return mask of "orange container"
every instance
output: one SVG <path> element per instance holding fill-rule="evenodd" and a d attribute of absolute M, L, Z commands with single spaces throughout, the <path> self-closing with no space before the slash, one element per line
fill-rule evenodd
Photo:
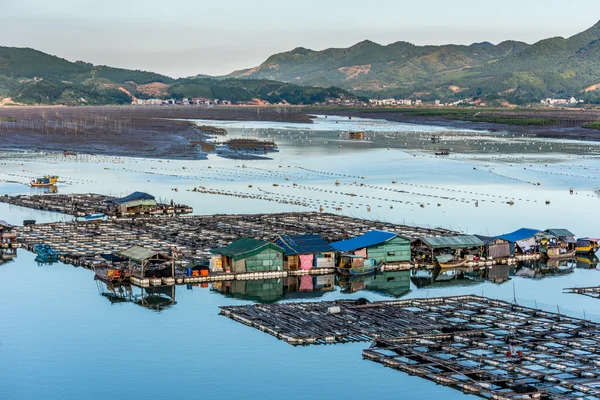
<path fill-rule="evenodd" d="M 196 276 L 195 277 L 199 276 L 199 272 L 201 271 L 195 270 L 192 271 L 192 276 Z"/>
<path fill-rule="evenodd" d="M 204 288 L 208 288 L 208 283 L 201 283 L 201 287 Z"/>
<path fill-rule="evenodd" d="M 204 269 L 200 271 L 201 275 L 201 276 L 205 277 L 209 275 L 209 270 Z"/>

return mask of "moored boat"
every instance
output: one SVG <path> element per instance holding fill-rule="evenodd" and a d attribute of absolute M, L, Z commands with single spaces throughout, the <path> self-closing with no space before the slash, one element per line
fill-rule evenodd
<path fill-rule="evenodd" d="M 467 259 L 457 260 L 453 256 L 449 254 L 444 255 L 438 256 L 437 255 L 436 260 L 440 268 L 444 269 L 448 269 L 461 267 L 465 265 L 467 263 Z"/>
<path fill-rule="evenodd" d="M 96 279 L 109 283 L 116 283 L 129 282 L 131 275 L 131 271 L 127 270 L 122 270 L 106 266 L 95 266 L 94 269 Z"/>
<path fill-rule="evenodd" d="M 578 239 L 577 238 L 576 252 L 584 254 L 593 254 L 597 252 L 600 247 L 600 238 L 582 238 Z"/>
<path fill-rule="evenodd" d="M 106 216 L 104 213 L 90 213 L 86 215 L 85 215 L 84 219 L 87 221 L 97 220 L 102 219 Z"/>
<path fill-rule="evenodd" d="M 46 244 L 37 244 L 35 245 L 34 246 L 34 250 L 38 256 L 41 260 L 53 261 L 57 261 L 58 257 L 58 253 L 54 250 L 53 250 L 51 246 Z"/>
<path fill-rule="evenodd" d="M 548 259 L 563 259 L 574 258 L 577 252 L 576 250 L 568 251 L 565 250 L 567 249 L 555 248 L 549 248 L 544 253 Z"/>
<path fill-rule="evenodd" d="M 375 264 L 374 260 L 366 259 L 361 256 L 351 255 L 342 255 L 340 262 L 340 264 L 335 270 L 340 274 L 346 276 L 355 276 L 372 274 L 377 272 L 381 266 L 381 264 Z"/>

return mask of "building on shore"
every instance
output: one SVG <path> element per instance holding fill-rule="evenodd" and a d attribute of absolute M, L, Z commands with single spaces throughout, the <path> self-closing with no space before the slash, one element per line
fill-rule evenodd
<path fill-rule="evenodd" d="M 284 250 L 284 270 L 309 270 L 313 268 L 335 268 L 335 250 L 320 235 L 314 234 L 309 235 L 298 235 L 294 236 L 282 235 L 277 238 L 274 242 L 276 245 Z"/>
<path fill-rule="evenodd" d="M 346 240 L 331 243 L 331 247 L 343 254 L 351 257 L 353 262 L 360 264 L 364 261 L 369 260 L 374 264 L 384 263 L 407 262 L 411 260 L 411 244 L 410 240 L 392 232 L 376 230 L 372 230 L 360 236 Z"/>
<path fill-rule="evenodd" d="M 135 192 L 123 198 L 108 200 L 107 203 L 107 215 L 120 215 L 143 214 L 147 214 L 156 210 L 157 204 L 155 197 L 149 194 L 142 192 Z"/>
<path fill-rule="evenodd" d="M 211 268 L 214 271 L 224 270 L 236 273 L 271 271 L 283 271 L 283 260 L 285 252 L 282 248 L 270 242 L 248 238 L 243 238 L 224 247 L 212 249 Z"/>

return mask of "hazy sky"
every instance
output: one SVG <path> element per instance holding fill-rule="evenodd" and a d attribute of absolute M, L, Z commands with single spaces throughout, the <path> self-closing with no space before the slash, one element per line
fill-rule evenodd
<path fill-rule="evenodd" d="M 410 0 L 301 0 L 223 0 L 219 1 L 187 0 L 0 0 L 0 46 L 32 47 L 73 61 L 78 60 L 127 68 L 150 70 L 177 77 L 199 74 L 224 74 L 235 70 L 258 65 L 273 53 L 290 50 L 300 46 L 318 50 L 330 47 L 346 47 L 366 39 L 385 44 L 403 40 L 418 44 L 469 43 L 487 41 L 495 43 L 508 39 L 521 40 L 531 43 L 547 37 L 572 35 L 590 27 L 600 19 L 600 0 Z"/>

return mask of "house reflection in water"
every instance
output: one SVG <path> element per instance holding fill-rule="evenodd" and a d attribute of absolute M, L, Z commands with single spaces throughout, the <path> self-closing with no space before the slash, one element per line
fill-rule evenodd
<path fill-rule="evenodd" d="M 124 303 L 131 303 L 136 304 L 145 308 L 157 311 L 161 311 L 170 307 L 176 304 L 175 297 L 176 286 L 167 286 L 143 288 L 127 284 L 115 285 L 100 280 L 96 280 L 99 293 L 113 304 Z"/>
<path fill-rule="evenodd" d="M 541 279 L 547 277 L 563 275 L 569 274 L 573 272 L 576 264 L 576 260 L 569 260 L 551 259 L 547 261 L 540 260 L 534 261 L 527 261 L 519 262 L 516 266 L 514 275 L 516 276 L 535 279 Z"/>
<path fill-rule="evenodd" d="M 312 276 L 313 275 L 292 276 L 284 278 L 261 280 L 217 282 L 211 284 L 211 290 L 217 292 L 239 299 L 263 303 L 270 303 L 275 302 L 283 298 L 309 298 L 318 297 L 327 292 L 334 290 L 335 277 L 333 273 L 328 275 Z"/>
<path fill-rule="evenodd" d="M 598 267 L 600 263 L 600 261 L 596 254 L 578 254 L 576 258 L 576 267 L 582 269 L 598 269 Z"/>
<path fill-rule="evenodd" d="M 346 276 L 340 276 L 338 279 L 338 284 L 342 293 L 352 293 L 360 291 L 371 291 L 398 298 L 410 293 L 410 271 L 397 271 L 395 272 L 388 272 L 381 274 L 352 277 Z"/>
<path fill-rule="evenodd" d="M 481 276 L 471 268 L 463 268 L 459 269 L 452 269 L 416 270 L 411 270 L 411 282 L 418 288 L 422 288 L 426 287 L 431 288 L 439 288 L 453 286 L 467 286 L 476 285 L 483 281 L 482 280 Z"/>
<path fill-rule="evenodd" d="M 17 256 L 17 254 L 16 249 L 0 249 L 0 265 L 6 264 L 12 262 Z"/>

